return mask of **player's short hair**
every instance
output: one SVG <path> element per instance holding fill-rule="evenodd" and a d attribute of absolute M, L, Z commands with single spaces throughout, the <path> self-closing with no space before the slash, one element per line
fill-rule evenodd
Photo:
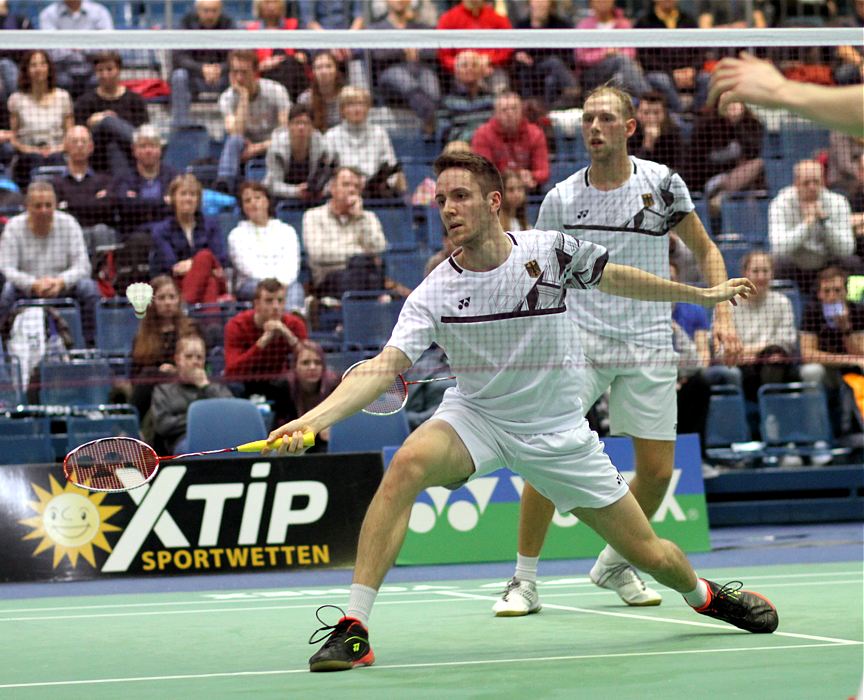
<path fill-rule="evenodd" d="M 288 119 L 289 123 L 295 119 L 304 115 L 310 118 L 310 120 L 314 119 L 313 111 L 309 105 L 301 103 L 295 103 L 290 108 L 288 115 Z"/>
<path fill-rule="evenodd" d="M 264 292 L 275 293 L 285 290 L 285 286 L 277 278 L 266 278 L 259 281 L 255 289 L 254 299 L 257 300 L 262 296 Z"/>
<path fill-rule="evenodd" d="M 203 197 L 203 188 L 201 183 L 195 175 L 188 173 L 175 176 L 169 184 L 168 193 L 168 197 L 173 209 L 175 202 L 175 197 L 178 190 L 184 186 L 189 187 L 197 191 L 197 208 L 200 209 Z"/>
<path fill-rule="evenodd" d="M 848 273 L 842 268 L 832 265 L 820 270 L 817 275 L 817 283 L 819 287 L 823 282 L 837 278 L 842 278 L 844 285 L 845 285 L 848 279 Z"/>
<path fill-rule="evenodd" d="M 104 63 L 113 63 L 118 69 L 122 68 L 122 59 L 120 53 L 116 51 L 108 50 L 110 51 L 102 51 L 98 52 L 92 56 L 91 61 L 94 67 Z"/>
<path fill-rule="evenodd" d="M 161 136 L 157 128 L 150 124 L 143 124 L 133 131 L 132 145 L 137 144 L 143 141 L 151 141 L 157 143 L 161 146 L 163 145 Z"/>
<path fill-rule="evenodd" d="M 596 96 L 604 94 L 610 94 L 617 98 L 621 106 L 622 114 L 626 120 L 635 119 L 636 113 L 632 97 L 628 92 L 614 85 L 608 83 L 599 86 L 591 91 L 585 98 L 585 103 L 589 99 Z"/>
<path fill-rule="evenodd" d="M 253 70 L 257 71 L 259 66 L 259 61 L 257 53 L 255 51 L 247 49 L 238 49 L 236 50 L 232 50 L 229 54 L 229 67 L 230 65 L 230 61 L 233 60 L 251 64 Z"/>
<path fill-rule="evenodd" d="M 433 163 L 433 171 L 436 177 L 441 175 L 444 171 L 453 168 L 468 170 L 476 179 L 480 187 L 481 193 L 485 196 L 493 191 L 497 191 L 503 196 L 504 188 L 503 181 L 500 173 L 494 164 L 486 158 L 474 153 L 457 152 L 439 155 Z"/>
<path fill-rule="evenodd" d="M 758 256 L 763 256 L 767 258 L 773 270 L 773 259 L 769 252 L 765 250 L 750 250 L 742 258 L 740 264 L 740 269 L 742 272 L 747 269 L 754 258 Z"/>
<path fill-rule="evenodd" d="M 32 195 L 41 192 L 48 192 L 57 199 L 55 189 L 50 182 L 42 180 L 34 180 L 27 186 L 25 201 L 29 201 Z"/>

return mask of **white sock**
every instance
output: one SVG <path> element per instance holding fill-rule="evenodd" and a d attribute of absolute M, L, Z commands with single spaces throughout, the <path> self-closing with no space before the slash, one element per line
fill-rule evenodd
<path fill-rule="evenodd" d="M 696 588 L 691 591 L 682 594 L 686 602 L 692 607 L 699 608 L 705 605 L 708 600 L 708 589 L 707 585 L 703 579 L 698 578 Z"/>
<path fill-rule="evenodd" d="M 611 567 L 629 563 L 620 554 L 609 545 L 607 545 L 601 552 L 597 560 L 605 567 Z"/>
<path fill-rule="evenodd" d="M 359 584 L 352 584 L 350 588 L 349 601 L 346 616 L 359 620 L 363 625 L 368 627 L 368 622 L 370 614 L 378 592 L 377 590 L 367 586 Z"/>
<path fill-rule="evenodd" d="M 536 583 L 539 558 L 539 556 L 533 557 L 528 557 L 521 554 L 517 553 L 517 559 L 514 577 L 519 580 Z"/>

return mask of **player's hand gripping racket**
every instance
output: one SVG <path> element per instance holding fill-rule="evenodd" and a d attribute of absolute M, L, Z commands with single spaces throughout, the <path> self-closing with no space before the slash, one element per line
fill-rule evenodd
<path fill-rule="evenodd" d="M 441 381 L 455 380 L 455 376 L 438 377 L 408 381 L 400 374 L 395 377 L 390 387 L 376 399 L 361 410 L 369 415 L 385 416 L 394 414 L 403 409 L 407 403 L 409 385 L 423 384 Z M 343 380 L 353 371 L 369 360 L 362 360 L 350 366 L 342 375 Z"/>
<path fill-rule="evenodd" d="M 268 444 L 265 439 L 228 448 L 166 456 L 158 456 L 152 447 L 137 439 L 128 437 L 109 437 L 88 442 L 72 450 L 64 459 L 63 467 L 66 478 L 75 485 L 91 491 L 112 492 L 123 492 L 139 487 L 153 479 L 161 462 L 189 457 L 219 454 L 233 452 L 258 453 Z M 303 445 L 310 448 L 315 442 L 315 436 L 311 432 L 304 434 Z M 278 446 L 281 439 L 271 446 Z"/>

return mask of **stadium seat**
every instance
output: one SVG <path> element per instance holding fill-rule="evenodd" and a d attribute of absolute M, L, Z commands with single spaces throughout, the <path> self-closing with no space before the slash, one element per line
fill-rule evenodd
<path fill-rule="evenodd" d="M 264 178 L 267 172 L 265 159 L 263 158 L 254 158 L 247 161 L 245 168 L 245 178 L 250 181 L 261 182 Z"/>
<path fill-rule="evenodd" d="M 729 197 L 723 199 L 721 206 L 722 228 L 722 234 L 737 234 L 753 245 L 767 247 L 768 233 L 768 208 L 770 203 L 770 199 L 753 197 L 735 198 Z"/>
<path fill-rule="evenodd" d="M 408 436 L 410 431 L 404 411 L 400 411 L 392 415 L 386 416 L 374 416 L 359 412 L 350 417 L 331 426 L 328 447 L 328 453 L 335 453 L 380 451 L 385 447 L 401 445 Z"/>
<path fill-rule="evenodd" d="M 39 299 L 21 299 L 16 302 L 12 310 L 28 306 L 53 307 L 62 317 L 68 325 L 73 341 L 73 347 L 80 349 L 85 347 L 80 307 L 78 303 L 75 299 L 68 297 L 61 298 Z"/>
<path fill-rule="evenodd" d="M 717 238 L 717 245 L 723 257 L 729 277 L 736 277 L 741 275 L 741 263 L 745 255 L 753 249 L 753 246 L 747 241 L 737 236 L 730 235 Z"/>
<path fill-rule="evenodd" d="M 30 464 L 53 463 L 55 459 L 54 449 L 51 441 L 50 420 L 47 416 L 27 417 L 18 417 L 0 416 L 0 464 Z"/>
<path fill-rule="evenodd" d="M 778 384 L 770 383 L 759 387 L 758 394 L 761 433 L 768 452 L 777 456 L 792 454 L 806 456 L 836 452 L 826 396 L 824 389 L 819 383 L 798 383 Z"/>
<path fill-rule="evenodd" d="M 726 461 L 749 461 L 762 457 L 763 453 L 761 449 L 744 451 L 732 448 L 733 445 L 751 442 L 752 436 L 748 422 L 745 399 L 742 390 L 735 384 L 712 385 L 706 422 L 705 437 L 706 454 L 711 460 Z"/>
<path fill-rule="evenodd" d="M 828 129 L 797 128 L 785 128 L 779 132 L 780 142 L 781 158 L 794 164 L 801 160 L 814 158 L 820 151 L 829 147 L 829 141 L 830 133 Z"/>
<path fill-rule="evenodd" d="M 41 403 L 48 405 L 79 406 L 94 406 L 108 403 L 109 394 L 113 378 L 113 374 L 108 359 L 103 357 L 92 357 L 61 360 L 47 358 L 42 361 L 39 394 Z"/>
<path fill-rule="evenodd" d="M 295 230 L 302 246 L 302 223 L 303 215 L 306 209 L 288 202 L 281 202 L 276 205 L 275 214 L 278 219 L 292 226 Z"/>
<path fill-rule="evenodd" d="M 266 438 L 267 434 L 262 416 L 258 408 L 250 400 L 239 398 L 213 398 L 199 400 L 190 404 L 187 414 L 187 446 L 190 451 L 200 451 L 226 448 L 249 442 Z"/>
<path fill-rule="evenodd" d="M 416 250 L 410 251 L 389 250 L 384 253 L 387 276 L 413 290 L 423 281 L 426 261 L 428 256 L 425 252 Z"/>
<path fill-rule="evenodd" d="M 779 158 L 764 158 L 764 173 L 768 189 L 769 198 L 775 198 L 778 192 L 782 189 L 793 184 L 794 174 L 793 170 L 795 163 L 790 160 Z"/>
<path fill-rule="evenodd" d="M 51 182 L 55 177 L 59 177 L 65 174 L 67 165 L 42 165 L 36 167 L 31 170 L 31 181 L 46 181 Z"/>
<path fill-rule="evenodd" d="M 401 299 L 381 302 L 378 298 L 388 293 L 385 289 L 375 291 L 347 292 L 342 296 L 343 350 L 370 349 L 380 348 L 389 338 L 403 303 Z"/>
<path fill-rule="evenodd" d="M 794 280 L 776 279 L 771 282 L 770 289 L 783 293 L 790 301 L 792 305 L 796 328 L 800 329 L 804 303 L 800 290 L 797 284 Z"/>
<path fill-rule="evenodd" d="M 210 137 L 206 128 L 202 125 L 185 125 L 171 130 L 163 156 L 163 161 L 181 172 L 186 171 L 187 167 L 197 160 L 208 158 L 210 149 Z"/>
<path fill-rule="evenodd" d="M 16 406 L 22 402 L 21 386 L 22 380 L 19 359 L 14 356 L 4 356 L 0 358 L 0 409 L 7 410 Z"/>
<path fill-rule="evenodd" d="M 95 417 L 70 415 L 66 420 L 67 438 L 66 453 L 87 442 L 101 438 L 117 436 L 131 437 L 141 439 L 140 426 L 137 414 L 130 405 L 126 411 L 119 413 L 110 413 Z"/>
<path fill-rule="evenodd" d="M 125 297 L 117 297 L 113 299 L 104 299 L 99 302 L 96 311 L 96 345 L 103 354 L 110 355 L 125 356 L 131 353 L 134 338 L 139 326 L 139 321 L 136 317 L 131 305 Z"/>
<path fill-rule="evenodd" d="M 362 360 L 370 359 L 376 354 L 374 351 L 362 350 L 351 350 L 347 351 L 327 352 L 326 357 L 327 366 L 341 376 L 349 367 Z"/>
<path fill-rule="evenodd" d="M 389 247 L 396 247 L 401 249 L 416 248 L 418 243 L 413 224 L 413 213 L 411 208 L 403 204 L 383 207 L 367 203 L 367 210 L 376 214 L 380 222 Z"/>

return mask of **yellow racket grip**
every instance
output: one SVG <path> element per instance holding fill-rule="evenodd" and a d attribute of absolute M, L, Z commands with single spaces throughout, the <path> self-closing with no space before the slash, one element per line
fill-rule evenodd
<path fill-rule="evenodd" d="M 238 452 L 251 453 L 261 452 L 268 444 L 267 440 L 259 440 L 240 445 L 235 448 Z M 308 448 L 314 446 L 315 442 L 315 435 L 311 432 L 305 432 L 303 438 L 303 446 Z M 281 438 L 269 446 L 272 448 L 278 448 L 281 444 Z"/>

